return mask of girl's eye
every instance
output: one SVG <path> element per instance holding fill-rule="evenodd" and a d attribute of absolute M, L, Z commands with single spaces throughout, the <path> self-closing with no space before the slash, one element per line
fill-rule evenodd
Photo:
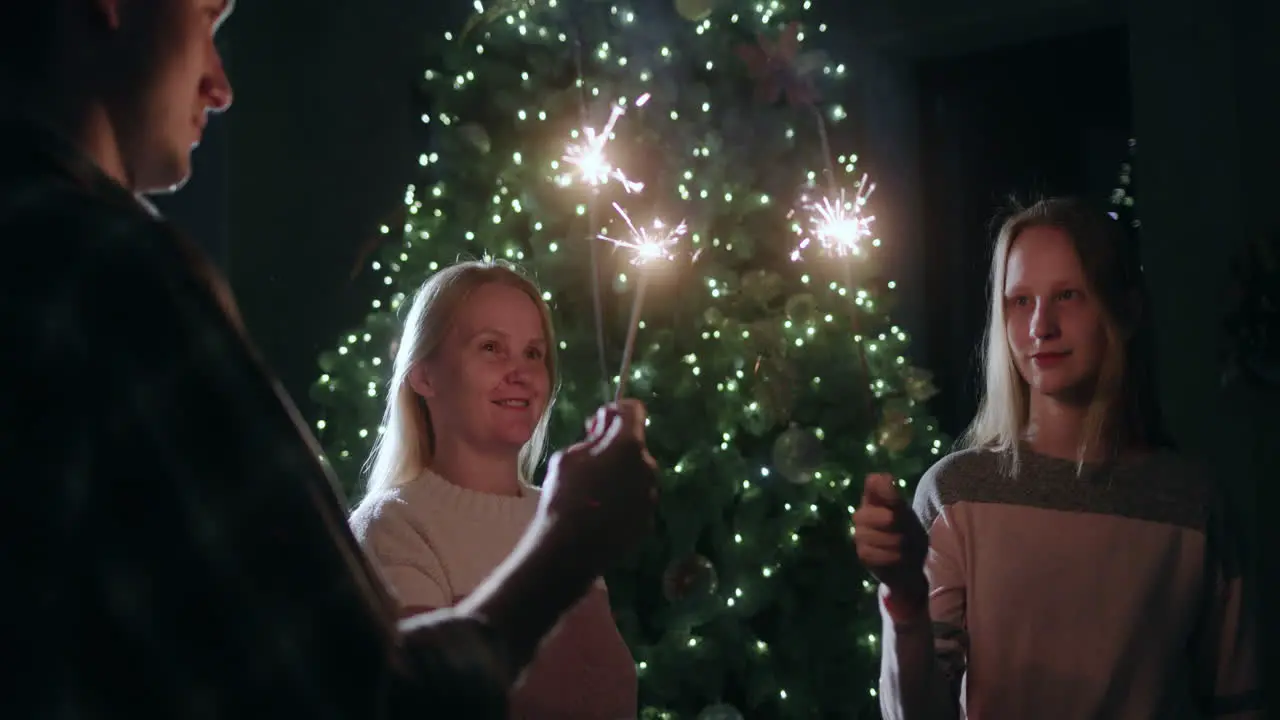
<path fill-rule="evenodd" d="M 1061 291 L 1059 294 L 1060 299 L 1065 300 L 1070 300 L 1076 298 L 1078 294 L 1076 290 L 1071 289 Z"/>
<path fill-rule="evenodd" d="M 529 359 L 538 360 L 542 358 L 543 354 L 541 350 L 536 348 L 531 348 L 525 353 Z"/>
<path fill-rule="evenodd" d="M 482 351 L 487 352 L 497 352 L 498 346 L 496 342 L 490 341 L 482 343 L 481 347 Z"/>

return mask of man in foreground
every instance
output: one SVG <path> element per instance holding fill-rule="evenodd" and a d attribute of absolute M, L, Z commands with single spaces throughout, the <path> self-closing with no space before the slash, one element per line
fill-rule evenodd
<path fill-rule="evenodd" d="M 12 662 L 2 694 L 7 717 L 353 718 L 505 716 L 506 692 L 545 635 L 603 571 L 642 539 L 653 511 L 654 472 L 642 449 L 642 409 L 635 405 L 600 410 L 585 442 L 553 457 L 540 514 L 511 558 L 460 607 L 395 623 L 390 600 L 352 538 L 314 441 L 243 335 L 225 283 L 197 251 L 138 196 L 182 186 L 208 115 L 228 108 L 232 93 L 212 37 L 232 10 L 230 0 L 20 0 L 5 7 L 0 36 L 0 236 L 9 257 L 0 267 L 0 325 L 8 335 L 0 348 L 0 475 L 9 482 L 9 514 L 0 540 L 9 586 L 3 645 Z"/>

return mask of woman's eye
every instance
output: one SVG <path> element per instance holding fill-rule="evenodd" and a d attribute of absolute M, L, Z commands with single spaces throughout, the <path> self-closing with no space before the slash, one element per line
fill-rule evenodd
<path fill-rule="evenodd" d="M 1060 299 L 1064 300 L 1068 300 L 1075 299 L 1078 294 L 1076 290 L 1072 289 L 1064 290 L 1059 293 Z"/>
<path fill-rule="evenodd" d="M 526 352 L 526 356 L 530 359 L 537 360 L 542 359 L 543 355 L 542 350 L 535 348 L 531 348 Z"/>
<path fill-rule="evenodd" d="M 498 352 L 498 346 L 496 342 L 489 341 L 482 344 L 481 347 L 482 351 L 487 352 Z"/>

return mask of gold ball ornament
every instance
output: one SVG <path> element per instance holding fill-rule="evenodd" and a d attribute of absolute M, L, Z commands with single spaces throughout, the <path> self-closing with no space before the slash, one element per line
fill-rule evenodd
<path fill-rule="evenodd" d="M 917 368 L 911 368 L 905 373 L 904 382 L 904 388 L 906 396 L 916 402 L 923 402 L 928 400 L 938 393 L 937 387 L 933 384 L 931 372 Z"/>
<path fill-rule="evenodd" d="M 824 450 L 821 440 L 811 431 L 792 424 L 789 428 L 781 433 L 775 441 L 773 449 L 773 464 L 775 469 L 789 481 L 796 484 L 805 484 L 812 481 L 815 473 L 822 463 Z"/>
<path fill-rule="evenodd" d="M 817 314 L 817 301 L 811 293 L 802 293 L 790 297 L 785 306 L 785 311 L 788 318 L 797 323 L 806 323 L 812 321 Z"/>
<path fill-rule="evenodd" d="M 904 413 L 897 411 L 887 411 L 877 431 L 877 442 L 883 448 L 893 453 L 899 453 L 909 447 L 914 437 L 914 429 L 911 417 Z"/>
<path fill-rule="evenodd" d="M 675 7 L 679 15 L 686 20 L 693 22 L 701 21 L 711 14 L 715 5 L 715 0 L 675 0 Z"/>
<path fill-rule="evenodd" d="M 476 149 L 482 154 L 487 154 L 491 149 L 491 140 L 486 130 L 479 123 L 469 122 L 459 128 L 460 134 Z"/>
<path fill-rule="evenodd" d="M 769 426 L 787 423 L 790 419 L 795 404 L 797 383 L 795 376 L 795 370 L 786 360 L 771 354 L 759 354 L 752 368 L 752 381 L 751 398 L 757 403 L 758 411 L 769 420 Z"/>
<path fill-rule="evenodd" d="M 713 594 L 718 586 L 718 578 L 714 565 L 705 557 L 695 553 L 673 561 L 666 569 L 662 578 L 663 594 L 670 601 L 675 602 L 702 596 Z"/>

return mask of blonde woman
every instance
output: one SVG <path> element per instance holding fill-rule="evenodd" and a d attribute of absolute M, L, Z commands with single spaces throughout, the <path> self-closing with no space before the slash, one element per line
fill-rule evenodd
<path fill-rule="evenodd" d="M 556 392 L 555 340 L 549 312 L 535 284 L 506 264 L 467 261 L 437 272 L 420 288 L 409 310 L 395 360 L 383 431 L 369 464 L 368 491 L 350 519 L 356 535 L 393 590 L 406 614 L 452 606 L 468 595 L 513 549 L 537 511 L 539 491 L 528 483 L 543 453 L 549 417 Z M 616 629 L 605 590 L 599 582 L 545 642 L 511 699 L 511 717 L 615 720 L 636 715 L 636 677 L 633 659 Z"/>
<path fill-rule="evenodd" d="M 1163 430 L 1156 395 L 1141 269 L 1137 253 L 1107 216 L 1073 200 L 1051 198 L 1010 217 L 999 234 L 992 262 L 992 298 L 985 348 L 986 384 L 978 415 L 962 440 L 963 449 L 931 467 L 917 489 L 913 509 L 903 502 L 887 476 L 870 476 L 855 521 L 858 556 L 880 580 L 884 629 L 880 699 L 883 713 L 889 719 L 996 718 L 1115 718 L 1150 720 L 1179 717 L 1192 705 L 1206 717 L 1261 718 L 1255 651 L 1256 630 L 1211 480 L 1173 452 Z"/>

